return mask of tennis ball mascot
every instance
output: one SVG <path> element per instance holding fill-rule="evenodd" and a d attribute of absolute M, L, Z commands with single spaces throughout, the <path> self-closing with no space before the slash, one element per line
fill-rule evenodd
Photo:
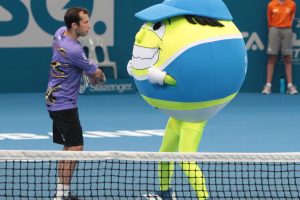
<path fill-rule="evenodd" d="M 127 68 L 128 73 L 133 76 L 137 87 L 144 100 L 154 107 L 170 116 L 159 152 L 197 152 L 204 128 L 208 120 L 225 107 L 237 94 L 245 77 L 247 66 L 247 55 L 242 35 L 232 21 L 232 17 L 222 0 L 166 0 L 162 3 L 155 5 L 138 12 L 134 15 L 145 22 L 136 35 L 132 58 L 128 63 Z M 183 162 L 180 166 L 189 178 L 190 184 L 195 191 L 198 199 L 209 199 L 209 193 L 202 172 L 196 162 Z M 174 163 L 164 162 L 159 164 L 160 189 L 155 196 L 160 196 L 161 199 L 171 199 L 174 194 L 171 188 L 171 178 L 173 174 Z"/>

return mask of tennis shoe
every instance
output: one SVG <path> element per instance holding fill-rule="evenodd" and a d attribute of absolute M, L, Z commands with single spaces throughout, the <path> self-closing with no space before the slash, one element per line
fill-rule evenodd
<path fill-rule="evenodd" d="M 271 92 L 271 85 L 267 84 L 266 84 L 263 89 L 262 92 L 263 95 L 269 95 Z"/>
<path fill-rule="evenodd" d="M 295 95 L 298 94 L 298 91 L 294 85 L 289 85 L 287 90 L 287 94 Z"/>
<path fill-rule="evenodd" d="M 68 196 L 64 196 L 58 197 L 55 195 L 53 199 L 54 200 L 81 200 L 83 199 L 79 199 L 77 196 L 70 194 Z"/>
<path fill-rule="evenodd" d="M 172 189 L 170 189 L 166 191 L 157 191 L 156 194 L 149 194 L 143 195 L 144 199 L 147 200 L 176 200 L 176 196 Z"/>

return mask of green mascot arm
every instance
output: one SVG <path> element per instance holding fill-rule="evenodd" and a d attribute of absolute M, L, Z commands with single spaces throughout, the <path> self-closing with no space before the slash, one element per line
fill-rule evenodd
<path fill-rule="evenodd" d="M 168 85 L 175 86 L 176 84 L 176 80 L 174 78 L 167 74 L 164 79 L 164 83 Z"/>

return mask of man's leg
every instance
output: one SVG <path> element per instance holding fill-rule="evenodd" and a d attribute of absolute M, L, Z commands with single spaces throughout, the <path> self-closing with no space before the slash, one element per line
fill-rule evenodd
<path fill-rule="evenodd" d="M 58 164 L 58 172 L 59 176 L 60 184 L 62 184 L 66 186 L 69 186 L 71 182 L 72 176 L 76 167 L 77 163 L 77 161 L 59 161 Z M 67 147 L 65 146 L 63 150 L 66 151 L 81 151 L 83 150 L 83 146 L 81 145 L 79 146 L 75 146 Z"/>
<path fill-rule="evenodd" d="M 77 161 L 59 161 L 58 164 L 58 178 L 56 195 L 56 199 L 59 200 L 61 200 L 58 198 L 67 197 L 70 195 L 70 185 L 73 174 L 77 164 Z M 80 146 L 75 146 L 67 147 L 65 146 L 63 150 L 66 151 L 81 151 L 83 150 L 83 146 L 82 145 Z"/>
<path fill-rule="evenodd" d="M 292 78 L 292 67 L 291 56 L 289 55 L 285 55 L 284 57 L 285 69 L 287 81 L 288 84 L 292 84 L 293 83 Z"/>
<path fill-rule="evenodd" d="M 267 47 L 268 60 L 266 69 L 267 71 L 266 79 L 266 83 L 263 89 L 262 93 L 265 94 L 270 94 L 271 92 L 271 87 L 274 69 L 277 59 L 277 55 L 279 54 L 280 48 L 280 43 L 281 39 L 280 35 L 280 29 L 274 28 L 276 27 L 272 27 L 269 29 L 268 40 L 268 49 Z"/>
<path fill-rule="evenodd" d="M 269 55 L 268 59 L 267 68 L 267 77 L 266 81 L 267 85 L 269 82 L 271 85 L 273 76 L 274 71 L 274 67 L 276 63 L 277 59 L 277 56 L 275 55 Z"/>
<path fill-rule="evenodd" d="M 293 43 L 292 45 L 293 39 L 293 34 L 292 29 L 283 29 L 282 31 L 284 34 L 284 36 L 282 40 L 282 49 L 281 49 L 283 56 L 285 65 L 285 69 L 287 82 L 287 93 L 290 94 L 295 95 L 293 94 L 298 94 L 298 92 L 296 88 L 293 84 L 292 71 L 292 63 L 293 47 Z"/>
<path fill-rule="evenodd" d="M 286 55 L 284 56 L 285 68 L 287 83 L 287 93 L 290 94 L 295 95 L 293 94 L 298 94 L 298 92 L 297 88 L 293 85 L 292 72 L 292 61 L 291 61 L 292 59 L 290 55 Z"/>
<path fill-rule="evenodd" d="M 50 112 L 50 115 L 53 120 L 53 139 L 54 143 L 56 143 L 64 145 L 63 151 L 83 151 L 83 140 L 82 129 L 79 118 L 78 109 L 70 109 L 68 110 L 64 110 L 60 111 Z M 65 199 L 62 197 L 69 197 L 70 193 L 70 185 L 73 174 L 77 164 L 77 161 L 59 161 L 58 164 L 57 191 L 54 199 L 58 200 Z M 71 199 L 78 199 L 76 198 L 68 198 Z"/>
<path fill-rule="evenodd" d="M 267 66 L 267 70 L 266 85 L 265 83 L 264 87 L 262 91 L 262 94 L 266 94 L 267 95 L 271 93 L 272 80 L 274 69 L 275 64 L 277 59 L 277 56 L 273 55 L 269 55 Z"/>

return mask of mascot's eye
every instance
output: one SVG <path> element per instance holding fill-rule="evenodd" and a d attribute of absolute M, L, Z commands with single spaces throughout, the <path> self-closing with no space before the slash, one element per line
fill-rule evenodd
<path fill-rule="evenodd" d="M 162 25 L 162 22 L 158 22 L 154 24 L 153 29 L 154 31 L 159 29 Z"/>
<path fill-rule="evenodd" d="M 164 23 L 162 22 L 158 22 L 154 24 L 153 25 L 152 29 L 159 38 L 162 39 L 163 35 L 164 37 L 165 30 L 166 28 Z"/>

